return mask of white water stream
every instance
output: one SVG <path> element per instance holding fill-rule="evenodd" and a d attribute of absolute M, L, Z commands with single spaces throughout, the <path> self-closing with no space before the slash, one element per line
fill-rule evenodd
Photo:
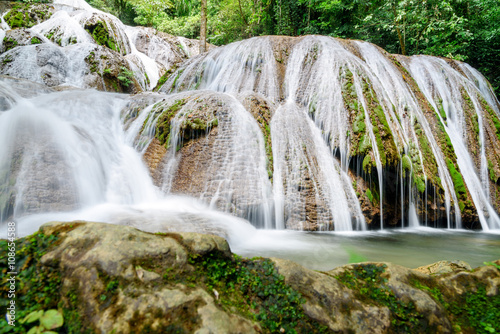
<path fill-rule="evenodd" d="M 438 103 L 442 103 L 442 107 L 446 115 L 446 120 L 439 115 L 453 146 L 461 173 L 468 188 L 478 213 L 481 225 L 484 230 L 500 228 L 500 218 L 489 202 L 488 172 L 485 151 L 484 131 L 482 113 L 476 112 L 479 130 L 480 158 L 479 176 L 476 170 L 473 160 L 467 148 L 466 135 L 465 113 L 463 109 L 465 103 L 460 88 L 466 91 L 476 110 L 480 109 L 480 103 L 475 93 L 481 88 L 474 85 L 455 70 L 442 59 L 425 56 L 419 56 L 412 59 L 409 66 L 409 70 L 428 100 L 433 106 L 435 110 L 440 110 Z"/>
<path fill-rule="evenodd" d="M 4 83 L 0 83 L 0 91 L 14 101 L 12 108 L 0 113 L 0 142 L 5 143 L 0 150 L 0 179 L 2 198 L 0 210 L 0 221 L 16 219 L 19 237 L 34 232 L 42 223 L 52 220 L 70 220 L 81 219 L 131 225 L 148 231 L 167 231 L 174 230 L 203 231 L 220 234 L 234 240 L 242 235 L 250 235 L 255 229 L 244 220 L 212 210 L 204 204 L 191 198 L 165 196 L 154 186 L 140 155 L 130 144 L 130 133 L 123 130 L 120 113 L 127 101 L 125 96 L 89 91 L 77 90 L 43 95 L 30 99 L 23 99 Z M 10 193 L 15 193 L 15 204 L 2 199 Z M 5 223 L 0 232 L 6 234 Z M 128 131 L 137 131 L 133 126 Z"/>

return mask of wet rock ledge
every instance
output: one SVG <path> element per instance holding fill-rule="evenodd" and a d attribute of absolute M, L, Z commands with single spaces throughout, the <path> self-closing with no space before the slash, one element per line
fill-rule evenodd
<path fill-rule="evenodd" d="M 244 259 L 232 254 L 226 241 L 222 237 L 192 233 L 146 233 L 133 228 L 99 223 L 73 222 L 44 224 L 37 233 L 17 241 L 17 262 L 20 266 L 17 284 L 17 320 L 37 310 L 59 309 L 65 321 L 58 333 L 359 333 L 492 333 L 500 331 L 500 260 L 473 270 L 462 262 L 433 265 L 415 270 L 388 263 L 363 263 L 346 265 L 327 272 L 313 271 L 287 260 L 258 258 Z M 1 275 L 0 307 L 4 310 L 7 304 L 7 251 L 0 253 Z M 14 332 L 25 333 L 38 323 L 17 323 Z M 0 321 L 0 332 L 6 328 L 6 319 Z M 0 247 L 7 250 L 7 241 L 1 240 Z"/>

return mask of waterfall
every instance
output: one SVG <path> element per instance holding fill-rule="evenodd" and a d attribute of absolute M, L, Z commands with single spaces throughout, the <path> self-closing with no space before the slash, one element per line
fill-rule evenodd
<path fill-rule="evenodd" d="M 233 93 L 256 92 L 268 97 L 273 101 L 277 100 L 279 95 L 276 66 L 271 44 L 269 38 L 254 38 L 237 43 L 233 43 L 223 48 L 218 48 L 189 62 L 166 82 L 165 86 L 159 91 L 168 92 L 191 89 L 207 89 L 216 91 Z"/>
<path fill-rule="evenodd" d="M 64 211 L 97 204 L 105 201 L 123 204 L 127 204 L 155 199 L 155 193 L 146 170 L 136 153 L 122 141 L 124 136 L 119 116 L 124 101 L 120 97 L 111 98 L 105 94 L 89 91 L 71 91 L 44 95 L 30 100 L 18 99 L 13 107 L 0 115 L 0 122 L 3 146 L 0 157 L 3 178 L 2 186 L 8 194 L 14 193 L 15 203 L 8 201 L 3 202 L 2 209 L 3 220 L 11 214 L 15 217 L 21 217 L 28 213 L 48 211 Z M 14 181 L 12 175 L 17 175 Z"/>
<path fill-rule="evenodd" d="M 271 125 L 271 131 L 273 138 L 273 150 L 275 167 L 274 174 L 274 190 L 276 198 L 276 208 L 277 226 L 297 229 L 316 230 L 328 230 L 331 223 L 337 231 L 347 231 L 355 229 L 365 229 L 364 219 L 349 181 L 345 182 L 346 177 L 340 167 L 331 154 L 322 137 L 321 132 L 303 109 L 299 108 L 290 101 L 279 107 L 274 116 Z M 318 206 L 311 210 L 308 206 Z M 312 220 L 314 225 L 310 226 Z"/>
<path fill-rule="evenodd" d="M 431 227 L 500 229 L 499 207 L 500 177 L 500 105 L 484 76 L 465 63 L 428 56 L 408 57 L 390 54 L 370 43 L 319 36 L 288 37 L 280 36 L 256 37 L 199 53 L 192 47 L 197 42 L 164 34 L 150 28 L 125 26 L 114 16 L 91 8 L 84 0 L 56 0 L 54 15 L 24 31 L 26 40 L 16 37 L 2 18 L 0 36 L 19 38 L 0 58 L 0 126 L 0 220 L 14 219 L 35 224 L 50 216 L 101 219 L 130 225 L 134 221 L 145 226 L 200 226 L 224 235 L 228 223 L 244 226 L 246 220 L 256 228 L 319 231 L 345 231 L 427 226 Z M 98 39 L 92 31 L 98 27 L 106 32 L 106 41 Z M 88 88 L 139 93 L 132 95 L 99 92 Z M 42 43 L 32 44 L 35 37 Z"/>
<path fill-rule="evenodd" d="M 274 195 L 277 227 L 288 227 L 287 221 L 296 228 L 321 229 L 327 220 L 337 230 L 348 230 L 354 226 L 366 226 L 360 214 L 359 203 L 351 194 L 360 195 L 351 182 L 341 182 L 358 159 L 363 160 L 363 174 L 370 176 L 372 165 L 378 182 L 367 196 L 379 209 L 380 228 L 384 228 L 384 208 L 389 198 L 399 198 L 401 227 L 435 224 L 444 218 L 447 228 L 462 227 L 463 194 L 459 199 L 454 179 L 435 126 L 434 113 L 429 114 L 429 108 L 439 110 L 439 106 L 430 101 L 424 84 L 412 70 L 415 59 L 388 55 L 371 44 L 359 41 L 348 42 L 320 36 L 305 36 L 284 47 L 285 42 L 277 37 L 255 38 L 214 50 L 189 61 L 169 78 L 160 91 L 173 92 L 206 89 L 235 94 L 252 92 L 263 95 L 279 106 L 273 116 L 271 126 L 274 161 Z M 469 150 L 456 148 L 456 169 L 469 170 L 464 177 L 474 204 L 484 207 L 491 222 L 483 220 L 484 213 L 478 213 L 483 229 L 496 225 L 496 214 L 489 203 L 490 194 L 485 146 L 481 145 L 479 179 L 483 190 L 475 191 L 474 171 L 466 162 L 471 160 Z M 331 161 L 318 168 L 320 152 L 311 153 L 298 147 L 319 144 L 314 135 L 318 130 L 323 144 L 340 163 L 328 173 L 324 173 L 335 164 Z M 458 65 L 475 83 L 474 94 L 481 94 L 497 112 L 494 96 L 479 74 L 465 65 Z M 471 98 L 479 127 L 478 134 L 479 141 L 484 142 L 483 120 L 477 98 Z M 345 195 L 344 200 L 332 201 L 327 186 Z M 349 219 L 332 217 L 331 212 L 346 211 L 351 223 L 336 223 Z M 419 96 L 421 91 L 430 104 L 423 107 Z M 314 127 L 306 132 L 303 127 L 310 119 Z M 446 124 L 446 133 L 454 143 L 458 140 L 447 132 L 451 124 Z M 386 170 L 391 164 L 396 164 L 393 175 Z M 446 78 L 440 78 L 441 85 L 448 84 Z M 438 208 L 441 204 L 444 209 L 443 217 Z M 284 52 L 288 56 L 285 62 L 281 57 Z M 314 204 L 305 204 L 314 197 Z M 304 164 L 293 163 L 293 158 Z M 281 80 L 279 72 L 285 70 Z M 434 207 L 433 213 L 429 214 L 430 207 Z M 468 91 L 474 88 L 469 84 Z"/>
<path fill-rule="evenodd" d="M 165 197 L 153 184 L 146 167 L 142 162 L 140 154 L 132 145 L 139 130 L 133 125 L 124 130 L 123 123 L 127 114 L 122 112 L 129 101 L 125 95 L 103 93 L 90 90 L 74 90 L 48 93 L 42 89 L 39 95 L 32 91 L 33 98 L 23 98 L 12 84 L 0 81 L 0 91 L 8 103 L 0 114 L 0 139 L 3 144 L 0 150 L 0 218 L 2 222 L 16 220 L 22 228 L 17 232 L 23 235 L 33 232 L 40 224 L 52 219 L 72 220 L 76 219 L 103 220 L 113 223 L 128 224 L 147 230 L 156 231 L 180 230 L 193 231 L 203 229 L 208 233 L 214 233 L 234 239 L 254 232 L 244 221 L 221 214 L 198 202 L 189 199 Z"/>
<path fill-rule="evenodd" d="M 486 230 L 500 227 L 500 219 L 495 211 L 489 203 L 488 177 L 485 150 L 483 119 L 482 113 L 478 112 L 481 108 L 478 96 L 480 92 L 477 86 L 441 59 L 424 56 L 412 57 L 409 67 L 410 72 L 421 88 L 427 99 L 433 106 L 435 110 L 443 110 L 445 114 L 438 114 L 450 139 L 457 157 L 457 161 L 462 175 L 470 193 L 478 213 L 482 228 Z M 466 127 L 466 112 L 463 107 L 466 103 L 466 99 L 472 102 L 474 115 L 477 120 L 478 136 L 480 148 L 480 154 L 479 169 L 475 164 L 468 150 Z M 476 168 L 480 171 L 479 176 L 476 172 Z"/>
<path fill-rule="evenodd" d="M 136 148 L 144 147 L 143 142 L 149 143 L 161 118 L 175 109 L 175 116 L 172 116 L 166 159 L 163 167 L 160 187 L 165 194 L 179 192 L 199 197 L 213 208 L 232 213 L 250 220 L 256 226 L 268 228 L 275 227 L 271 215 L 272 206 L 271 187 L 266 169 L 266 155 L 263 135 L 256 121 L 238 100 L 231 95 L 205 91 L 201 91 L 194 94 L 183 93 L 170 95 L 157 104 L 149 106 L 130 127 L 136 129 L 143 127 L 136 140 Z M 184 158 L 189 159 L 189 153 L 181 150 L 187 140 L 191 140 L 190 145 L 194 142 L 204 149 L 202 161 L 195 160 L 186 165 L 180 166 Z M 197 129 L 195 124 L 208 115 L 208 127 L 196 133 L 195 138 L 186 138 L 186 132 Z M 210 108 L 217 105 L 217 112 L 213 115 Z M 181 172 L 186 172 L 185 179 L 179 180 Z"/>

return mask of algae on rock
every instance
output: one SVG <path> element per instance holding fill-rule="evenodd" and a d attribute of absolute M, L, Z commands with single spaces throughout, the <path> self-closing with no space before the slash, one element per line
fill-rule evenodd
<path fill-rule="evenodd" d="M 146 233 L 127 226 L 77 221 L 66 223 L 49 223 L 42 226 L 39 232 L 17 240 L 19 294 L 17 315 L 21 318 L 33 311 L 62 308 L 64 313 L 63 331 L 73 333 L 115 332 L 126 333 L 210 330 L 217 333 L 292 332 L 325 333 L 341 332 L 364 333 L 368 331 L 383 333 L 406 332 L 450 332 L 454 331 L 486 333 L 500 330 L 497 320 L 500 315 L 500 260 L 472 270 L 465 264 L 452 266 L 438 265 L 445 273 L 424 274 L 421 268 L 414 270 L 387 263 L 362 263 L 346 265 L 327 272 L 313 271 L 287 260 L 258 258 L 244 259 L 232 254 L 226 241 L 220 237 L 195 233 Z M 14 333 L 25 333 L 31 325 L 20 324 L 14 328 Z M 7 253 L 0 253 L 0 263 L 7 264 Z M 0 289 L 5 295 L 9 285 L 1 285 Z M 3 308 L 9 300 L 0 298 L 0 304 Z M 0 240 L 0 246 L 7 247 L 7 240 Z M 7 273 L 4 269 L 0 274 L 3 281 Z M 7 321 L 1 318 L 0 325 Z"/>

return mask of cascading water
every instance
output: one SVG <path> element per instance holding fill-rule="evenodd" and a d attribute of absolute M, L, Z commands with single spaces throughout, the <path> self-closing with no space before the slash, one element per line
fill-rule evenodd
<path fill-rule="evenodd" d="M 0 139 L 3 144 L 0 151 L 0 186 L 1 194 L 0 218 L 2 222 L 15 219 L 23 229 L 18 232 L 23 235 L 33 232 L 40 224 L 54 218 L 66 220 L 82 219 L 99 220 L 136 226 L 146 230 L 201 230 L 230 237 L 237 237 L 240 233 L 251 234 L 252 229 L 242 221 L 220 214 L 190 199 L 165 197 L 155 188 L 138 152 L 130 144 L 131 133 L 137 133 L 133 126 L 124 132 L 121 113 L 127 103 L 126 96 L 79 90 L 48 94 L 42 90 L 42 95 L 27 99 L 20 96 L 8 83 L 0 82 L 0 91 L 11 102 L 0 115 Z"/>
<path fill-rule="evenodd" d="M 274 190 L 276 201 L 276 208 L 277 227 L 312 230 L 329 230 L 332 223 L 336 231 L 362 230 L 366 228 L 362 214 L 354 192 L 349 181 L 345 182 L 348 178 L 334 159 L 323 139 L 319 130 L 303 109 L 299 108 L 291 101 L 279 107 L 274 116 L 271 125 L 271 131 L 273 135 L 274 171 Z M 314 226 L 309 226 L 310 221 L 315 221 Z M 316 206 L 314 211 L 307 207 Z"/>
<path fill-rule="evenodd" d="M 4 219 L 11 214 L 15 217 L 21 217 L 27 213 L 56 210 L 63 211 L 96 204 L 105 201 L 128 204 L 154 198 L 151 182 L 139 158 L 125 145 L 119 144 L 123 135 L 120 124 L 119 112 L 123 103 L 118 97 L 110 100 L 108 96 L 90 91 L 73 91 L 39 96 L 35 101 L 19 99 L 13 107 L 1 115 L 0 124 L 2 128 L 2 143 L 11 143 L 1 149 L 2 172 L 6 175 L 19 174 L 14 181 L 9 177 L 3 180 L 8 192 L 14 194 L 15 202 L 5 201 L 2 210 Z M 62 205 L 64 210 L 57 210 L 57 205 Z"/>
<path fill-rule="evenodd" d="M 52 17 L 28 29 L 29 38 L 39 38 L 41 45 L 23 44 L 0 54 L 0 73 L 52 86 L 115 88 L 137 85 L 137 91 L 159 88 L 159 92 L 129 96 L 85 90 L 52 91 L 43 85 L 29 93 L 28 82 L 0 79 L 0 141 L 5 144 L 0 149 L 0 221 L 15 219 L 21 223 L 38 225 L 48 219 L 89 219 L 139 225 L 144 229 L 196 230 L 202 226 L 206 231 L 226 235 L 232 223 L 246 233 L 254 230 L 241 220 L 216 211 L 222 211 L 245 219 L 260 228 L 351 231 L 371 228 L 432 226 L 453 228 L 474 227 L 477 220 L 483 230 L 500 229 L 500 220 L 496 212 L 500 155 L 498 149 L 499 104 L 483 76 L 466 64 L 429 57 L 407 57 L 391 55 L 369 43 L 318 36 L 295 38 L 272 36 L 248 39 L 196 56 L 189 41 L 160 34 L 149 28 L 124 26 L 116 17 L 93 9 L 83 1 L 60 0 Z M 107 40 L 96 36 L 98 29 L 107 30 Z M 2 20 L 1 34 L 10 34 L 7 24 Z"/>
<path fill-rule="evenodd" d="M 434 137 L 428 122 L 419 105 L 415 96 L 411 91 L 398 69 L 374 46 L 368 43 L 358 41 L 357 44 L 361 54 L 369 67 L 379 80 L 380 84 L 376 86 L 383 102 L 389 112 L 396 112 L 397 116 L 394 114 L 391 115 L 393 119 L 403 120 L 397 123 L 400 135 L 400 139 L 404 144 L 404 153 L 408 156 L 412 156 L 412 149 L 422 145 L 414 125 L 414 119 L 419 123 L 429 145 L 430 151 L 437 164 L 437 169 L 445 197 L 446 217 L 449 229 L 452 219 L 450 216 L 450 201 L 451 197 L 455 206 L 455 214 L 454 218 L 456 226 L 460 227 L 460 217 L 457 198 L 453 190 L 453 184 L 447 168 L 442 156 L 439 152 L 439 146 Z M 419 225 L 415 207 L 417 198 L 414 196 L 417 189 L 410 184 L 408 188 L 410 207 L 409 226 Z M 417 158 L 420 165 L 423 165 L 422 150 L 417 150 Z M 400 182 L 401 186 L 401 196 L 404 197 L 403 182 Z M 403 207 L 401 213 L 403 222 L 405 217 Z M 412 169 L 410 173 L 414 172 L 412 163 Z M 427 171 L 424 170 L 424 176 Z"/>
<path fill-rule="evenodd" d="M 273 101 L 277 100 L 279 95 L 276 66 L 271 44 L 267 37 L 250 39 L 239 43 L 233 43 L 223 48 L 218 48 L 207 54 L 188 62 L 185 66 L 169 79 L 160 91 L 167 92 L 195 89 L 207 89 L 222 92 L 237 93 L 254 92 L 262 94 Z"/>
<path fill-rule="evenodd" d="M 274 161 L 274 188 L 277 226 L 309 229 L 312 223 L 313 229 L 322 229 L 325 220 L 331 222 L 336 230 L 349 229 L 353 226 L 363 226 L 359 219 L 359 204 L 346 206 L 340 200 L 332 203 L 349 212 L 351 223 L 337 224 L 328 211 L 337 209 L 323 205 L 322 201 L 331 202 L 326 191 L 317 186 L 315 179 L 322 179 L 321 174 L 331 166 L 331 162 L 319 167 L 319 153 L 314 153 L 315 160 L 301 155 L 307 150 L 290 149 L 294 141 L 281 131 L 275 120 L 279 119 L 290 128 L 294 126 L 289 119 L 302 124 L 307 120 L 297 116 L 297 108 L 314 121 L 315 127 L 322 133 L 323 143 L 330 148 L 330 155 L 338 157 L 340 164 L 337 172 L 329 173 L 322 185 L 337 184 L 334 188 L 347 195 L 355 193 L 360 200 L 365 197 L 378 206 L 380 227 L 384 227 L 385 208 L 388 201 L 397 200 L 400 204 L 399 214 L 391 211 L 390 215 L 399 215 L 400 226 L 439 225 L 442 220 L 449 228 L 462 226 L 461 212 L 464 208 L 465 194 L 457 192 L 457 178 L 449 169 L 452 160 L 453 172 L 467 168 L 462 161 L 469 152 L 465 150 L 461 156 L 447 158 L 443 153 L 443 143 L 435 126 L 434 113 L 429 114 L 429 107 L 438 110 L 439 106 L 431 103 L 422 110 L 420 90 L 427 96 L 418 79 L 414 81 L 398 61 L 404 64 L 415 62 L 413 58 L 398 58 L 383 53 L 371 44 L 362 42 L 346 42 L 319 36 L 308 36 L 293 41 L 284 52 L 288 55 L 285 65 L 276 50 L 283 43 L 272 37 L 255 38 L 219 49 L 188 62 L 171 76 L 161 91 L 168 92 L 205 88 L 234 94 L 251 91 L 263 95 L 276 104 L 281 104 L 273 117 L 272 130 Z M 378 180 L 366 190 L 366 196 L 360 195 L 354 184 L 345 181 L 339 189 L 338 176 L 341 171 L 346 175 L 362 159 L 363 169 L 355 172 L 369 178 L 373 166 Z M 483 144 L 481 151 L 481 176 L 486 202 L 489 195 L 489 184 Z M 488 87 L 477 73 L 467 68 L 466 74 L 473 77 L 483 91 L 487 92 Z M 297 127 L 292 136 L 307 136 L 299 141 L 319 144 L 312 139 L 314 131 L 307 135 Z M 495 218 L 487 224 L 479 213 L 483 228 L 496 227 Z M 281 85 L 279 68 L 285 68 Z M 495 101 L 492 93 L 488 92 L 487 101 Z M 296 207 L 296 212 L 287 211 L 286 207 Z M 495 212 L 489 212 L 487 217 L 496 217 Z M 291 167 L 293 158 L 300 162 Z M 481 128 L 482 119 L 478 116 L 478 122 Z M 470 196 L 478 197 L 476 190 Z M 484 131 L 480 129 L 480 141 Z M 316 185 L 304 187 L 307 183 Z M 480 108 L 476 102 L 474 108 Z"/>
<path fill-rule="evenodd" d="M 424 56 L 412 58 L 409 66 L 409 70 L 421 88 L 426 97 L 436 110 L 441 110 L 445 112 L 438 115 L 450 139 L 457 157 L 457 161 L 462 175 L 470 193 L 478 213 L 482 228 L 486 230 L 500 227 L 500 219 L 489 203 L 489 196 L 488 177 L 485 147 L 483 120 L 482 113 L 477 111 L 482 109 L 478 96 L 479 92 L 477 87 L 455 70 L 443 60 Z M 467 103 L 466 99 L 473 104 L 472 117 L 477 121 L 477 132 L 480 148 L 478 166 L 474 162 L 468 150 L 466 127 L 466 112 L 463 107 Z M 481 172 L 477 175 L 476 170 Z"/>
<path fill-rule="evenodd" d="M 193 94 L 180 93 L 168 96 L 160 103 L 145 109 L 147 116 L 141 115 L 132 123 L 131 128 L 143 130 L 136 137 L 137 148 L 141 149 L 146 141 L 149 145 L 151 136 L 155 133 L 154 129 L 165 115 L 175 112 L 171 117 L 167 151 L 163 169 L 160 187 L 164 193 L 178 192 L 196 196 L 208 203 L 211 207 L 232 213 L 250 220 L 254 225 L 269 228 L 273 226 L 272 218 L 271 187 L 266 169 L 266 160 L 264 138 L 257 123 L 238 100 L 228 94 L 219 94 L 209 91 L 203 91 Z M 189 156 L 189 152 L 179 151 L 189 139 L 204 148 L 202 162 L 199 157 L 188 165 L 180 167 L 182 156 Z M 182 178 L 178 173 L 185 172 L 189 174 Z"/>

